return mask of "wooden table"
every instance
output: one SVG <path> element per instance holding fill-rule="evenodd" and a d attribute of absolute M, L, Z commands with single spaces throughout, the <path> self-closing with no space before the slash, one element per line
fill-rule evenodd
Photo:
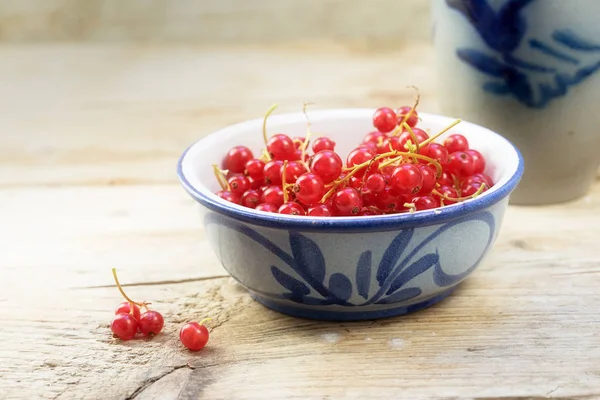
<path fill-rule="evenodd" d="M 315 101 L 318 107 L 374 106 L 412 102 L 413 94 L 406 85 L 420 86 L 423 109 L 436 112 L 429 48 L 416 46 L 382 54 L 371 54 L 363 48 L 313 44 L 281 48 L 206 48 L 167 46 L 63 45 L 0 46 L 0 398 L 140 399 L 203 398 L 212 399 L 467 398 L 600 398 L 600 181 L 587 196 L 569 204 L 533 208 L 509 207 L 500 237 L 490 257 L 456 293 L 441 304 L 406 317 L 358 323 L 321 323 L 287 317 L 261 307 L 226 275 L 204 238 L 194 203 L 177 184 L 174 163 L 187 144 L 221 126 L 261 115 L 275 101 L 285 110 L 298 110 L 303 101 Z M 167 318 L 164 332 L 151 340 L 121 342 L 112 338 L 109 329 L 114 307 L 122 300 L 111 278 L 110 268 L 116 267 L 131 297 L 149 300 Z M 197 354 L 183 350 L 176 333 L 184 321 L 215 318 L 209 346 Z"/>

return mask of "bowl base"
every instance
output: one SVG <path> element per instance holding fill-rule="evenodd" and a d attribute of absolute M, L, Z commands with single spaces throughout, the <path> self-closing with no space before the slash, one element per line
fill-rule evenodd
<path fill-rule="evenodd" d="M 431 306 L 443 300 L 451 294 L 457 287 L 453 287 L 430 298 L 411 305 L 385 309 L 381 310 L 361 311 L 349 311 L 349 312 L 325 310 L 318 310 L 282 304 L 251 292 L 250 293 L 251 297 L 266 307 L 270 309 L 289 316 L 306 319 L 327 321 L 344 322 L 370 320 L 399 316 L 409 314 Z"/>

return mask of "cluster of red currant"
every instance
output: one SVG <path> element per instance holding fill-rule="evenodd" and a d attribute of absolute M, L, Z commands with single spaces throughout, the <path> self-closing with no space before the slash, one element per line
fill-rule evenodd
<path fill-rule="evenodd" d="M 119 282 L 115 269 L 113 267 L 112 271 L 117 287 L 126 301 L 120 304 L 115 311 L 115 316 L 111 324 L 111 330 L 115 336 L 122 340 L 131 340 L 139 333 L 141 337 L 151 337 L 160 333 L 164 325 L 164 320 L 162 315 L 158 312 L 147 308 L 151 304 L 147 302 L 138 303 L 132 300 L 126 295 Z M 206 345 L 209 339 L 209 330 L 202 324 L 211 318 L 207 318 L 199 323 L 195 322 L 186 323 L 180 330 L 179 334 L 180 340 L 184 346 L 191 350 L 200 350 Z M 146 310 L 141 313 L 141 309 Z"/>
<path fill-rule="evenodd" d="M 414 107 L 405 106 L 396 110 L 386 107 L 378 108 L 373 115 L 373 126 L 377 129 L 365 136 L 362 143 L 349 153 L 345 162 L 334 150 L 336 143 L 326 136 L 316 138 L 311 147 L 313 154 L 309 154 L 310 122 L 305 138 L 295 138 L 279 133 L 267 138 L 266 123 L 275 106 L 267 112 L 263 125 L 263 133 L 266 149 L 259 158 L 255 158 L 251 150 L 243 145 L 230 148 L 220 167 L 212 165 L 222 190 L 216 194 L 225 200 L 258 210 L 283 214 L 318 216 L 362 216 L 409 212 L 432 209 L 474 198 L 492 186 L 492 179 L 484 173 L 486 158 L 478 151 L 470 148 L 467 140 L 462 134 L 451 134 L 441 144 L 433 141 L 458 124 L 460 119 L 433 136 L 418 127 L 417 101 Z"/>

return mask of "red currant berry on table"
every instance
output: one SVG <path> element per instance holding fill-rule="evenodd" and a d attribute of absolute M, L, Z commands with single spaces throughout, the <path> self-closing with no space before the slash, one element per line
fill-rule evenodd
<path fill-rule="evenodd" d="M 261 199 L 261 194 L 256 190 L 248 190 L 242 195 L 241 200 L 241 205 L 242 205 L 249 208 L 256 208 L 256 206 L 260 203 Z"/>
<path fill-rule="evenodd" d="M 288 201 L 288 202 L 281 205 L 278 210 L 279 214 L 296 215 L 306 215 L 306 213 L 304 209 L 301 205 L 297 203 L 292 201 Z"/>
<path fill-rule="evenodd" d="M 150 310 L 141 314 L 139 322 L 139 329 L 141 333 L 145 336 L 152 336 L 156 335 L 161 332 L 164 325 L 164 320 L 161 314 L 156 311 Z"/>
<path fill-rule="evenodd" d="M 462 179 L 467 177 L 473 175 L 474 171 L 474 164 L 473 159 L 471 155 L 463 151 L 456 151 L 458 152 L 451 153 L 449 157 L 449 164 L 448 162 L 447 170 L 458 178 Z"/>
<path fill-rule="evenodd" d="M 241 197 L 244 193 L 251 188 L 251 183 L 246 176 L 242 175 L 235 175 L 228 179 L 228 183 L 231 189 L 231 192 L 237 196 L 237 197 Z"/>
<path fill-rule="evenodd" d="M 240 200 L 238 196 L 231 192 L 226 190 L 222 190 L 218 192 L 217 191 L 217 196 L 227 201 L 237 204 L 239 204 Z"/>
<path fill-rule="evenodd" d="M 321 152 L 319 151 L 329 150 L 333 151 L 335 147 L 336 143 L 332 140 L 326 137 L 319 137 L 313 142 L 312 147 L 313 152 L 316 153 Z"/>
<path fill-rule="evenodd" d="M 263 203 L 272 204 L 277 210 L 284 202 L 284 196 L 282 187 L 278 186 L 271 186 L 262 193 L 261 200 Z"/>
<path fill-rule="evenodd" d="M 274 204 L 264 203 L 260 203 L 262 204 L 258 204 L 255 209 L 261 211 L 267 212 L 276 213 L 278 212 L 278 208 L 273 205 Z"/>
<path fill-rule="evenodd" d="M 179 334 L 180 340 L 184 346 L 191 350 L 196 351 L 204 348 L 207 343 L 209 339 L 209 332 L 207 328 L 203 325 L 197 322 L 191 322 L 185 324 L 180 330 Z"/>
<path fill-rule="evenodd" d="M 484 156 L 478 151 L 473 149 L 469 149 L 465 151 L 467 153 L 472 156 L 474 168 L 474 173 L 483 173 L 485 166 L 486 165 Z"/>
<path fill-rule="evenodd" d="M 342 171 L 343 163 L 338 154 L 330 150 L 323 150 L 313 155 L 310 167 L 312 172 L 319 176 L 323 181 L 324 185 L 330 183 L 339 177 Z"/>
<path fill-rule="evenodd" d="M 447 149 L 449 153 L 453 153 L 459 151 L 466 151 L 469 147 L 468 140 L 462 135 L 458 134 L 454 134 L 447 137 L 444 141 L 444 145 Z"/>
<path fill-rule="evenodd" d="M 306 173 L 300 176 L 294 185 L 293 190 L 298 200 L 304 204 L 311 205 L 318 203 L 323 196 L 325 192 L 324 182 L 319 176 L 314 173 Z"/>
<path fill-rule="evenodd" d="M 321 216 L 323 217 L 332 216 L 332 212 L 330 206 L 326 204 L 318 204 L 308 209 L 307 214 L 309 216 Z"/>
<path fill-rule="evenodd" d="M 416 165 L 410 164 L 404 164 L 395 168 L 390 180 L 390 187 L 395 193 L 403 195 L 406 194 L 416 194 L 421 190 L 423 183 L 423 175 L 420 169 Z"/>
<path fill-rule="evenodd" d="M 296 147 L 293 141 L 289 136 L 282 134 L 276 134 L 271 137 L 267 142 L 267 150 L 272 158 L 278 160 L 285 160 L 293 157 L 293 156 L 296 151 Z"/>
<path fill-rule="evenodd" d="M 222 168 L 229 171 L 231 173 L 243 173 L 245 168 L 245 164 L 250 160 L 254 158 L 252 153 L 250 149 L 244 146 L 235 146 L 229 150 L 223 160 L 222 164 Z"/>
<path fill-rule="evenodd" d="M 136 321 L 139 321 L 140 315 L 140 307 L 133 303 L 133 314 L 131 311 L 131 304 L 132 304 L 127 301 L 120 303 L 119 305 L 115 311 L 115 314 L 132 314 Z"/>
<path fill-rule="evenodd" d="M 265 164 L 262 160 L 258 159 L 253 159 L 248 161 L 245 165 L 245 174 L 253 179 L 257 181 L 263 181 L 264 177 L 264 172 L 263 172 Z"/>
<path fill-rule="evenodd" d="M 138 329 L 138 323 L 136 319 L 130 314 L 126 314 L 123 313 L 115 315 L 115 316 L 111 324 L 111 330 L 115 336 L 122 340 L 128 340 L 132 339 L 135 335 Z"/>
<path fill-rule="evenodd" d="M 418 115 L 417 111 L 413 109 L 411 113 L 412 108 L 408 106 L 404 106 L 397 109 L 396 112 L 398 120 L 398 124 L 400 124 L 405 118 L 406 117 L 406 121 L 405 121 L 409 127 L 414 127 L 417 125 L 418 121 Z M 410 111 L 410 116 L 407 117 L 406 116 Z"/>
<path fill-rule="evenodd" d="M 383 107 L 376 110 L 373 116 L 373 126 L 381 132 L 386 133 L 393 131 L 396 127 L 398 123 L 397 116 L 393 109 L 387 107 Z"/>
<path fill-rule="evenodd" d="M 336 192 L 333 196 L 333 203 L 332 203 L 334 215 L 341 216 L 347 216 L 358 215 L 362 208 L 363 204 L 362 199 L 360 195 L 356 189 L 350 187 L 346 187 Z"/>
<path fill-rule="evenodd" d="M 283 161 L 279 160 L 271 160 L 265 164 L 263 172 L 264 174 L 264 180 L 266 184 L 271 185 L 281 185 L 282 181 L 281 171 L 282 172 Z"/>

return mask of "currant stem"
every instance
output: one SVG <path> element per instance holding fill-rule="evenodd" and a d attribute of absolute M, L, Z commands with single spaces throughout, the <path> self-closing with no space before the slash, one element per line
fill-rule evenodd
<path fill-rule="evenodd" d="M 404 203 L 404 207 L 409 209 L 410 214 L 411 213 L 414 213 L 416 211 L 416 207 L 414 203 Z"/>
<path fill-rule="evenodd" d="M 282 181 L 283 197 L 284 203 L 287 203 L 289 199 L 287 191 L 286 174 L 287 165 L 288 161 L 286 159 L 283 163 L 282 172 Z"/>
<path fill-rule="evenodd" d="M 263 139 L 266 147 L 268 140 L 266 127 L 268 118 L 271 114 L 278 106 L 278 104 L 273 104 L 268 110 L 265 115 L 263 121 L 263 125 L 262 127 Z M 269 155 L 269 159 L 270 161 L 270 157 Z"/>
<path fill-rule="evenodd" d="M 452 201 L 459 202 L 464 201 L 478 197 L 483 191 L 486 185 L 485 183 L 482 183 L 477 191 L 471 195 L 470 196 L 460 197 L 455 198 L 449 197 L 439 192 L 435 189 L 431 192 L 434 194 L 448 201 Z"/>
<path fill-rule="evenodd" d="M 452 123 L 433 136 L 429 137 L 427 140 L 424 141 L 419 145 L 424 146 L 430 143 L 436 139 L 444 133 L 451 129 L 462 121 L 461 119 L 457 119 Z"/>
<path fill-rule="evenodd" d="M 409 111 L 403 118 L 403 119 L 399 125 L 402 126 L 414 112 L 414 111 L 417 107 L 420 101 L 420 94 L 418 88 L 415 86 L 408 86 L 412 88 L 416 91 L 416 98 L 415 103 L 411 109 Z"/>
<path fill-rule="evenodd" d="M 418 152 L 420 147 L 419 143 L 414 132 L 410 126 L 405 122 L 403 122 L 402 125 L 408 131 L 411 136 L 411 138 L 413 141 L 414 146 L 416 146 L 416 151 Z"/>
<path fill-rule="evenodd" d="M 224 173 L 224 171 L 220 170 L 216 164 L 213 164 L 213 171 L 216 178 L 218 182 L 222 189 L 223 190 L 231 190 L 230 186 L 228 182 Z"/>
<path fill-rule="evenodd" d="M 305 139 L 301 147 L 302 149 L 301 156 L 301 160 L 300 160 L 308 172 L 310 170 L 309 166 L 306 160 L 306 155 L 308 144 L 310 140 L 311 134 L 311 123 L 307 113 L 307 106 L 312 105 L 315 103 L 309 102 L 303 104 L 303 112 L 306 118 L 307 122 L 307 126 Z"/>
<path fill-rule="evenodd" d="M 112 268 L 112 274 L 118 289 L 122 295 L 130 304 L 139 306 L 147 308 L 145 304 L 146 303 L 139 303 L 134 301 L 126 295 L 119 282 L 116 271 L 116 268 Z"/>
<path fill-rule="evenodd" d="M 202 325 L 200 326 L 205 325 L 203 324 L 209 321 L 212 321 L 212 318 L 208 317 L 203 319 L 199 322 L 199 325 Z"/>

